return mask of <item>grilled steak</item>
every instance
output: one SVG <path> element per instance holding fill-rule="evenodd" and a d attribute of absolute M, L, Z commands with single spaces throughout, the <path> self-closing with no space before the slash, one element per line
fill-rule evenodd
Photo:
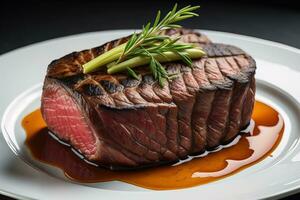
<path fill-rule="evenodd" d="M 61 139 L 69 143 L 89 160 L 112 169 L 129 169 L 148 166 L 177 161 L 191 154 L 199 153 L 232 140 L 250 121 L 254 102 L 255 86 L 255 61 L 247 54 L 239 48 L 228 45 L 211 43 L 206 36 L 184 29 L 166 31 L 165 35 L 182 35 L 182 41 L 201 45 L 208 56 L 193 61 L 193 68 L 188 67 L 180 62 L 168 63 L 164 65 L 168 73 L 177 73 L 178 77 L 169 82 L 162 88 L 158 84 L 153 78 L 150 72 L 144 67 L 137 68 L 140 77 L 139 81 L 122 74 L 108 75 L 104 70 L 85 75 L 82 72 L 82 65 L 102 53 L 126 41 L 126 38 L 119 39 L 91 49 L 72 53 L 54 61 L 49 65 L 43 88 L 42 101 L 42 112 L 49 129 Z"/>

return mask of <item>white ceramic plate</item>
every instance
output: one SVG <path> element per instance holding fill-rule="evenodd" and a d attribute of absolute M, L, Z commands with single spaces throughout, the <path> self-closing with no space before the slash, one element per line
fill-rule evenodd
<path fill-rule="evenodd" d="M 200 197 L 207 199 L 252 199 L 274 197 L 278 198 L 296 191 L 300 188 L 300 126 L 299 122 L 300 116 L 300 50 L 280 44 L 250 37 L 212 31 L 204 31 L 213 41 L 231 44 L 241 47 L 255 58 L 257 62 L 257 93 L 256 98 L 276 108 L 284 118 L 285 128 L 283 139 L 271 157 L 267 158 L 261 162 L 237 174 L 216 182 L 187 189 L 164 191 L 152 191 L 116 181 L 96 184 L 77 184 L 65 179 L 61 171 L 55 168 L 33 160 L 24 145 L 25 134 L 20 125 L 20 121 L 26 114 L 39 106 L 39 100 L 41 92 L 41 83 L 44 77 L 46 68 L 50 61 L 73 51 L 97 46 L 107 41 L 130 34 L 131 30 L 116 30 L 81 34 L 47 41 L 25 47 L 0 56 L 0 89 L 1 93 L 0 104 L 0 113 L 2 117 L 2 132 L 4 137 L 0 136 L 0 193 L 19 198 L 32 199 L 86 199 L 90 198 L 119 200 L 120 199 L 165 199 L 172 198 L 173 200 Z M 18 155 L 21 159 L 17 158 L 14 153 Z M 4 144 L 6 139 L 8 145 Z"/>

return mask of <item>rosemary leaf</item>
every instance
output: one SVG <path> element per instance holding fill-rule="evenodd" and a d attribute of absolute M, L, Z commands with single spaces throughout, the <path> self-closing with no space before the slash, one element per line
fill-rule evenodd
<path fill-rule="evenodd" d="M 135 72 L 135 71 L 128 67 L 127 68 L 128 75 L 138 80 L 140 78 L 138 76 Z"/>
<path fill-rule="evenodd" d="M 149 64 L 150 68 L 151 71 L 154 77 L 154 79 L 157 79 L 157 70 L 155 64 L 154 59 L 151 59 Z"/>
<path fill-rule="evenodd" d="M 192 66 L 192 61 L 190 57 L 185 53 L 180 52 L 176 52 L 181 58 L 182 61 L 190 67 Z"/>
<path fill-rule="evenodd" d="M 161 11 L 159 10 L 155 19 L 153 26 L 156 27 L 158 24 L 160 19 L 161 13 Z"/>
<path fill-rule="evenodd" d="M 182 26 L 181 25 L 171 24 L 166 26 L 169 28 L 182 28 Z"/>
<path fill-rule="evenodd" d="M 174 15 L 176 12 L 178 5 L 176 2 L 171 12 L 171 15 Z"/>

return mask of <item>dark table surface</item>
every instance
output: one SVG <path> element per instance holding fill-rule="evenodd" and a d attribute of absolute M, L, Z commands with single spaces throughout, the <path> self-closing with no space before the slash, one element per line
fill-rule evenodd
<path fill-rule="evenodd" d="M 33 1 L 27 0 L 22 2 L 14 1 L 9 1 L 10 3 L 2 3 L 0 7 L 0 55 L 14 49 L 30 44 L 53 38 L 69 35 L 93 31 L 113 29 L 119 29 L 140 28 L 142 24 L 148 20 L 153 18 L 158 7 L 163 11 L 167 11 L 175 3 L 171 1 L 156 0 L 146 1 L 121 1 L 123 2 L 105 0 L 91 1 Z M 178 5 L 199 4 L 202 6 L 200 13 L 200 17 L 186 21 L 183 25 L 187 27 L 230 32 L 262 38 L 279 42 L 300 48 L 300 7 L 297 2 L 288 0 L 282 1 L 277 0 L 273 1 L 219 1 L 213 0 L 199 1 L 186 1 L 180 0 Z M 285 199 L 300 199 L 300 193 L 288 197 Z M 0 195 L 0 199 L 10 199 L 10 198 Z"/>

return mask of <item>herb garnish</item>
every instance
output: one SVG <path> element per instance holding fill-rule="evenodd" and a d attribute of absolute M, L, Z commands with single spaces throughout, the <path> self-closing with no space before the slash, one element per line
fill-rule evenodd
<path fill-rule="evenodd" d="M 193 11 L 199 8 L 199 6 L 187 6 L 177 11 L 177 3 L 173 8 L 165 17 L 161 19 L 161 12 L 158 11 L 152 27 L 150 22 L 145 26 L 143 28 L 141 34 L 134 33 L 128 41 L 127 43 L 118 46 L 108 51 L 87 63 L 83 65 L 83 69 L 84 73 L 95 71 L 104 66 L 108 68 L 107 72 L 111 74 L 127 70 L 128 74 L 138 80 L 138 76 L 132 68 L 143 65 L 148 64 L 155 80 L 159 82 L 160 86 L 164 86 L 164 80 L 172 78 L 161 64 L 161 62 L 166 62 L 178 60 L 185 62 L 188 66 L 192 65 L 192 59 L 201 57 L 205 54 L 200 48 L 190 44 L 181 43 L 178 41 L 181 37 L 171 38 L 161 34 L 161 31 L 172 28 L 180 28 L 181 26 L 175 23 L 199 15 L 193 12 Z"/>
<path fill-rule="evenodd" d="M 164 40 L 166 37 L 158 35 L 165 29 L 176 28 L 180 28 L 181 26 L 174 23 L 199 15 L 191 11 L 193 11 L 201 7 L 199 6 L 195 6 L 191 7 L 190 5 L 183 8 L 177 11 L 177 4 L 175 4 L 175 5 L 171 11 L 160 21 L 161 15 L 161 11 L 158 11 L 158 12 L 152 27 L 151 26 L 151 22 L 148 22 L 146 26 L 142 28 L 144 29 L 142 31 L 138 36 L 135 32 L 126 44 L 125 48 L 123 52 L 118 61 L 119 62 L 121 61 L 136 48 L 144 44 L 144 45 L 148 43 L 149 47 L 150 46 L 155 42 L 159 41 L 160 40 Z"/>

